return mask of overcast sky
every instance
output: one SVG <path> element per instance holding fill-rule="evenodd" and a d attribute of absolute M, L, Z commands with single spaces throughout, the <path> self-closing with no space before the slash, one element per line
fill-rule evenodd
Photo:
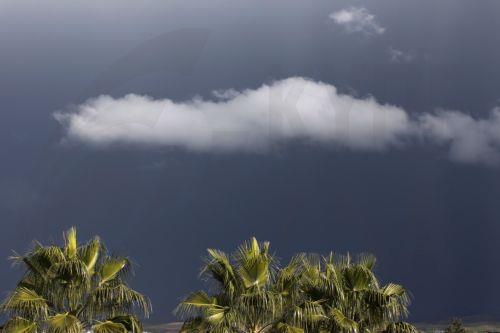
<path fill-rule="evenodd" d="M 62 231 L 75 224 L 84 239 L 98 233 L 115 252 L 131 256 L 140 265 L 132 285 L 152 297 L 155 321 L 173 321 L 171 313 L 180 297 L 201 285 L 197 278 L 201 257 L 208 246 L 230 250 L 252 235 L 270 241 L 275 252 L 286 261 L 294 252 L 373 252 L 379 259 L 378 272 L 384 281 L 400 282 L 414 294 L 410 320 L 427 321 L 457 316 L 485 315 L 498 317 L 500 289 L 492 288 L 500 278 L 497 242 L 500 236 L 500 29 L 498 0 L 455 0 L 235 1 L 147 0 L 77 1 L 4 0 L 0 2 L 0 218 L 0 257 L 7 258 L 13 250 L 24 252 L 34 238 L 43 242 L 60 241 Z M 0 292 L 7 292 L 20 274 L 5 260 L 0 266 Z"/>

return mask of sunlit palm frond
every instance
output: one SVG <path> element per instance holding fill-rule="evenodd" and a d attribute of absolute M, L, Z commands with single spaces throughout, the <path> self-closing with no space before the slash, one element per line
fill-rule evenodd
<path fill-rule="evenodd" d="M 240 266 L 238 272 L 244 284 L 245 288 L 257 287 L 258 288 L 264 286 L 268 281 L 270 276 L 269 265 L 267 258 L 256 258 L 244 263 L 244 265 Z"/>
<path fill-rule="evenodd" d="M 196 316 L 201 313 L 202 309 L 205 308 L 218 307 L 216 300 L 216 298 L 210 296 L 203 291 L 198 291 L 191 294 L 187 297 L 179 304 L 174 312 L 183 318 L 187 318 L 191 316 Z"/>
<path fill-rule="evenodd" d="M 72 227 L 68 231 L 64 233 L 65 245 L 65 252 L 68 257 L 69 258 L 73 258 L 76 256 L 77 252 L 78 245 L 77 242 L 77 235 L 76 228 Z"/>
<path fill-rule="evenodd" d="M 121 323 L 119 323 L 108 320 L 109 321 L 100 322 L 92 326 L 92 329 L 94 333 L 128 333 L 127 328 Z"/>
<path fill-rule="evenodd" d="M 357 261 L 359 264 L 360 265 L 371 271 L 374 269 L 376 262 L 376 257 L 371 254 L 362 254 L 358 256 L 358 260 Z"/>
<path fill-rule="evenodd" d="M 279 322 L 275 327 L 276 332 L 283 333 L 304 333 L 304 329 L 302 328 L 293 326 L 286 323 Z"/>
<path fill-rule="evenodd" d="M 293 323 L 293 325 L 301 327 L 307 326 L 310 327 L 317 327 L 320 322 L 326 320 L 327 316 L 325 315 L 323 307 L 320 301 L 312 301 L 306 300 L 301 304 L 295 305 L 292 309 L 290 318 L 287 318 L 289 322 Z"/>
<path fill-rule="evenodd" d="M 339 326 L 341 328 L 349 332 L 356 332 L 358 329 L 358 323 L 347 316 L 340 310 L 336 308 L 332 309 L 330 314 L 335 322 L 335 324 Z"/>
<path fill-rule="evenodd" d="M 91 276 L 93 275 L 95 271 L 94 269 L 96 265 L 100 255 L 102 249 L 102 245 L 100 241 L 99 237 L 96 237 L 83 246 L 79 248 L 79 256 L 86 266 L 88 274 Z"/>
<path fill-rule="evenodd" d="M 47 333 L 81 333 L 83 328 L 82 324 L 77 317 L 68 313 L 62 313 L 49 317 L 47 320 Z"/>
<path fill-rule="evenodd" d="M 106 313 L 112 316 L 128 311 L 138 310 L 146 317 L 148 317 L 151 310 L 151 305 L 148 299 L 143 295 L 122 283 L 116 283 L 114 284 L 107 284 L 99 287 L 92 292 L 91 298 L 91 302 L 89 302 L 89 310 L 93 313 L 100 313 L 98 312 Z"/>
<path fill-rule="evenodd" d="M 49 278 L 47 274 L 51 267 L 55 264 L 65 261 L 66 259 L 64 252 L 59 247 L 53 246 L 42 247 L 38 245 L 32 251 L 22 257 L 22 260 L 27 267 L 28 270 L 37 275 L 45 279 Z"/>
<path fill-rule="evenodd" d="M 3 303 L 1 307 L 2 310 L 12 315 L 28 318 L 32 318 L 36 320 L 45 318 L 48 314 L 48 306 L 46 300 L 35 291 L 24 287 L 18 287 L 11 293 Z"/>
<path fill-rule="evenodd" d="M 404 287 L 400 285 L 392 283 L 388 283 L 390 284 L 385 285 L 382 289 L 383 294 L 389 296 L 393 296 L 402 297 L 406 295 L 407 295 L 406 291 Z"/>
<path fill-rule="evenodd" d="M 105 262 L 102 263 L 99 274 L 100 278 L 99 284 L 102 285 L 114 279 L 121 271 L 126 269 L 130 264 L 128 260 L 124 258 L 107 258 Z"/>
<path fill-rule="evenodd" d="M 205 259 L 206 263 L 202 269 L 201 274 L 207 276 L 211 279 L 219 283 L 219 287 L 227 291 L 228 293 L 233 294 L 239 286 L 239 281 L 236 276 L 236 273 L 231 263 L 228 255 L 221 251 L 214 249 L 207 249 L 208 257 Z"/>
<path fill-rule="evenodd" d="M 37 323 L 24 318 L 18 317 L 14 317 L 9 320 L 4 326 L 3 331 L 6 333 L 35 333 L 38 331 L 38 327 Z"/>
<path fill-rule="evenodd" d="M 71 284 L 76 285 L 85 284 L 89 279 L 86 265 L 80 260 L 73 258 L 53 264 L 48 272 L 48 276 L 52 279 L 56 279 L 63 284 Z"/>

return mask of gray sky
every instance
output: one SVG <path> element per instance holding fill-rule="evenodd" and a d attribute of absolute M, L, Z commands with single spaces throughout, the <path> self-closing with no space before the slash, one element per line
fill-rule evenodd
<path fill-rule="evenodd" d="M 0 167 L 0 257 L 9 257 L 11 249 L 24 252 L 33 238 L 45 242 L 61 239 L 61 231 L 75 224 L 83 237 L 100 234 L 112 249 L 131 256 L 141 265 L 132 285 L 152 297 L 155 322 L 172 320 L 171 312 L 180 296 L 201 285 L 197 279 L 200 257 L 208 246 L 230 250 L 252 235 L 270 241 L 276 253 L 286 261 L 295 251 L 373 252 L 379 259 L 378 271 L 383 280 L 403 283 L 414 295 L 410 319 L 420 321 L 470 315 L 498 315 L 500 290 L 492 288 L 500 277 L 496 244 L 500 231 L 499 117 L 500 79 L 500 4 L 497 0 L 469 1 L 294 1 L 125 1 L 5 1 L 0 2 Z M 5 261 L 0 267 L 0 292 L 9 291 L 19 274 Z"/>

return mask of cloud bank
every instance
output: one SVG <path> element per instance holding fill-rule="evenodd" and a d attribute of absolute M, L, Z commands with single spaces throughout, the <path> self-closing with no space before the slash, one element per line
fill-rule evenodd
<path fill-rule="evenodd" d="M 386 29 L 379 24 L 376 20 L 374 15 L 369 12 L 366 8 L 362 7 L 350 7 L 331 13 L 329 16 L 335 23 L 341 26 L 349 33 L 362 33 L 368 35 L 379 34 L 379 35 L 384 33 Z"/>
<path fill-rule="evenodd" d="M 64 128 L 66 141 L 83 143 L 99 147 L 121 144 L 145 146 L 178 147 L 193 151 L 220 152 L 242 151 L 247 152 L 264 152 L 274 145 L 296 141 L 307 142 L 362 151 L 380 151 L 417 144 L 431 144 L 448 148 L 451 159 L 461 162 L 495 164 L 500 162 L 500 109 L 494 109 L 486 119 L 475 119 L 461 112 L 444 110 L 413 117 L 400 107 L 377 102 L 373 97 L 357 98 L 341 93 L 332 85 L 299 77 L 293 77 L 239 92 L 233 89 L 214 91 L 212 99 L 195 98 L 187 101 L 179 102 L 168 99 L 156 99 L 132 94 L 119 98 L 103 96 L 88 100 L 71 111 L 55 113 L 55 117 Z"/>

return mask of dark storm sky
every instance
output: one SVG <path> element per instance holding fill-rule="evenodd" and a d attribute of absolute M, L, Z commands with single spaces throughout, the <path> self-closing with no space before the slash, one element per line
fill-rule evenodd
<path fill-rule="evenodd" d="M 133 147 L 95 148 L 82 145 L 62 146 L 63 130 L 53 117 L 55 111 L 68 109 L 102 93 L 118 97 L 131 93 L 181 100 L 208 95 L 215 89 L 248 89 L 278 79 L 297 75 L 333 84 L 341 91 L 357 96 L 374 95 L 379 102 L 401 106 L 412 115 L 443 108 L 483 117 L 500 102 L 500 4 L 497 0 L 341 1 L 180 1 L 22 1 L 0 1 L 0 169 L 0 257 L 9 257 L 11 249 L 24 252 L 33 238 L 45 242 L 61 239 L 61 231 L 75 224 L 83 238 L 99 234 L 114 251 L 132 256 L 140 266 L 132 285 L 152 297 L 155 321 L 172 321 L 171 311 L 180 297 L 200 285 L 197 276 L 201 257 L 208 246 L 230 250 L 252 235 L 270 241 L 277 254 L 285 260 L 296 251 L 373 252 L 379 259 L 378 271 L 384 281 L 402 282 L 414 295 L 411 320 L 434 320 L 454 316 L 500 314 L 498 239 L 500 235 L 500 167 L 452 162 L 439 147 L 423 145 L 380 153 L 354 151 L 332 147 L 286 144 L 266 154 L 194 152 L 172 147 Z M 365 7 L 386 30 L 383 34 L 348 33 L 328 17 L 330 13 L 352 6 Z M 0 291 L 8 292 L 19 275 L 6 260 L 0 266 Z M 389 47 L 411 54 L 411 60 L 390 61 Z"/>

